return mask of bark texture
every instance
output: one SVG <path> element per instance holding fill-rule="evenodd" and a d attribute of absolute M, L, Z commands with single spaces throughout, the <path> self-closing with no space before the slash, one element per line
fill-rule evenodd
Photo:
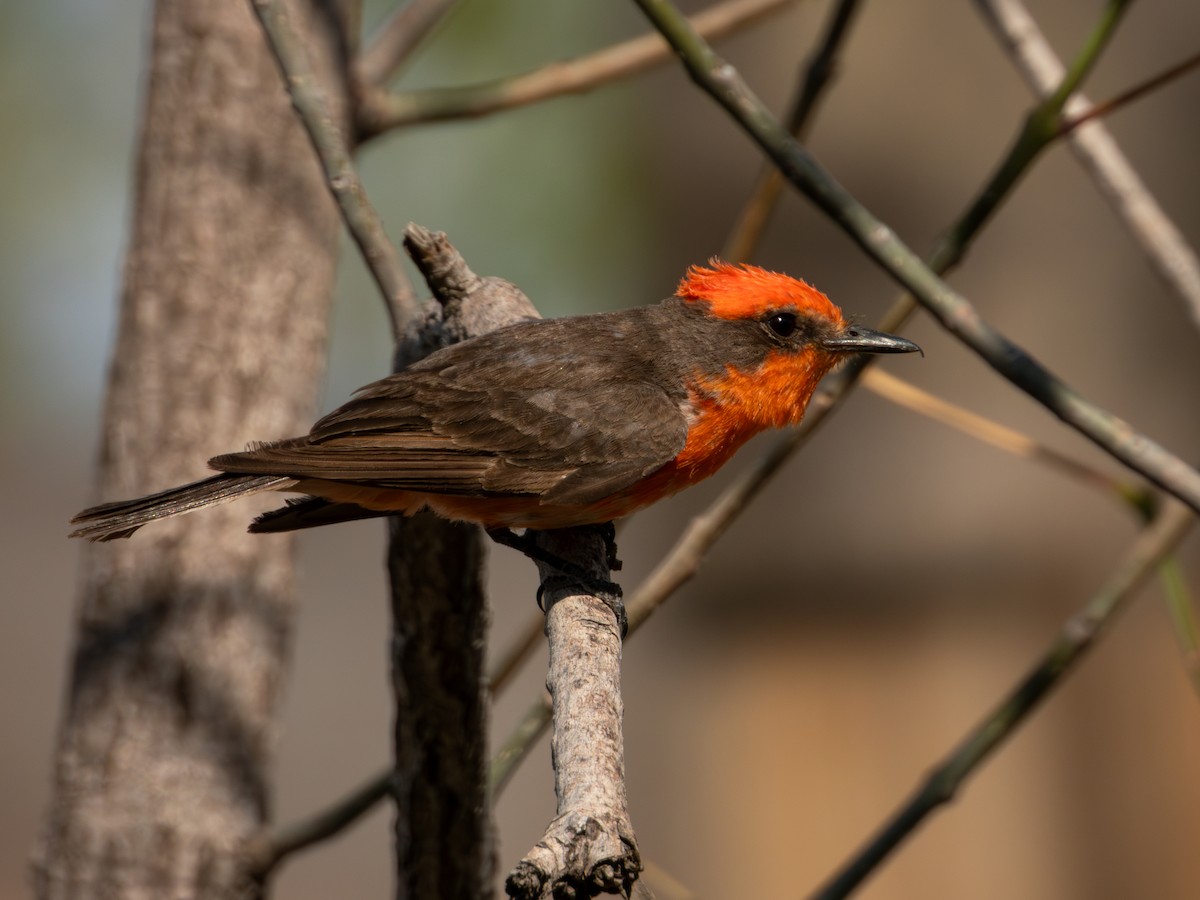
<path fill-rule="evenodd" d="M 204 475 L 206 457 L 260 439 L 284 437 L 308 428 L 323 360 L 337 237 L 336 211 L 247 4 L 162 0 L 156 5 L 136 177 L 133 224 L 103 428 L 97 500 L 136 496 Z M 53 795 L 35 865 L 37 894 L 42 897 L 242 897 L 260 891 L 246 872 L 240 850 L 268 817 L 267 767 L 294 616 L 290 536 L 249 537 L 245 525 L 260 507 L 248 501 L 157 524 L 128 541 L 88 546 L 71 681 L 59 739 Z M 316 4 L 301 14 L 323 73 L 341 105 L 342 38 L 335 9 Z"/>
<path fill-rule="evenodd" d="M 621 627 L 612 605 L 564 576 L 553 566 L 540 562 L 550 659 L 546 684 L 553 698 L 553 729 L 552 748 L 558 811 L 543 837 L 512 871 L 505 885 L 510 896 L 522 900 L 564 897 L 580 898 L 606 894 L 630 896 L 642 867 L 627 804 L 623 751 L 623 704 L 620 687 Z M 537 542 L 544 551 L 579 567 L 599 583 L 610 579 L 609 548 L 602 528 L 575 528 L 537 533 Z"/>
<path fill-rule="evenodd" d="M 391 518 L 388 562 L 392 583 L 393 634 L 392 657 L 396 710 L 395 759 L 397 897 L 478 900 L 492 895 L 495 847 L 488 797 L 487 695 L 485 657 L 488 616 L 482 582 L 483 554 L 480 529 L 422 513 L 410 518 Z M 435 349 L 538 314 L 524 294 L 503 279 L 476 277 L 443 235 L 409 225 L 405 245 L 439 302 L 429 305 L 425 328 L 409 330 L 396 355 L 397 370 Z"/>

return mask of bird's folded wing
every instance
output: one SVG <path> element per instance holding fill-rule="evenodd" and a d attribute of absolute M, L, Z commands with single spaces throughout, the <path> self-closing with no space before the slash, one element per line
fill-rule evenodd
<path fill-rule="evenodd" d="M 514 389 L 488 386 L 466 388 L 431 375 L 383 380 L 316 424 L 310 435 L 214 458 L 209 465 L 226 472 L 273 474 L 341 481 L 399 490 L 476 496 L 537 495 L 545 503 L 584 504 L 618 492 L 673 459 L 686 443 L 687 422 L 677 403 L 655 386 L 634 380 L 588 394 L 566 387 Z"/>

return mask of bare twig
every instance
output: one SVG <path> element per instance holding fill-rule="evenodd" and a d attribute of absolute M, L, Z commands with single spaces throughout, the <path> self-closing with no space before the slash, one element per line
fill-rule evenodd
<path fill-rule="evenodd" d="M 1090 402 L 985 321 L 969 301 L 942 280 L 882 222 L 829 175 L 784 129 L 731 65 L 721 60 L 668 0 L 636 0 L 677 50 L 694 80 L 724 106 L 772 158 L 788 178 L 836 222 L 888 273 L 907 289 L 950 332 L 978 354 L 992 368 L 1119 461 L 1200 511 L 1200 472 L 1111 413 Z M 1110 32 L 1125 2 L 1114 2 L 1109 5 L 1104 24 Z"/>
<path fill-rule="evenodd" d="M 551 724 L 553 708 L 550 695 L 543 690 L 527 710 L 496 753 L 491 762 L 490 777 L 493 795 L 499 794 L 504 788 L 520 763 L 528 754 L 537 740 Z"/>
<path fill-rule="evenodd" d="M 1085 128 L 1072 129 L 1068 137 L 1069 144 L 1157 272 L 1183 299 L 1196 326 L 1200 329 L 1200 260 L 1155 200 L 1102 123 L 1093 121 Z M 991 24 L 1026 79 L 1040 96 L 1049 96 L 1062 79 L 1063 66 L 1029 14 L 1018 0 L 976 0 L 986 20 Z M 1083 114 L 1090 108 L 1089 101 L 1080 94 L 1067 100 L 1064 111 L 1069 118 Z"/>
<path fill-rule="evenodd" d="M 459 0 L 409 0 L 396 8 L 368 41 L 357 61 L 357 76 L 361 87 L 381 86 L 396 73 L 420 43 L 426 39 L 456 5 Z"/>
<path fill-rule="evenodd" d="M 268 838 L 264 837 L 251 850 L 253 872 L 265 875 L 293 853 L 336 835 L 362 817 L 391 792 L 394 777 L 393 769 L 389 767 L 373 775 L 361 785 L 323 809 L 298 822 L 282 827 Z M 499 792 L 532 745 L 526 733 L 531 729 L 538 735 L 551 720 L 550 695 L 543 693 L 498 752 L 491 764 L 489 779 L 493 795 Z M 536 644 L 543 631 L 543 620 L 540 616 L 512 645 L 488 675 L 488 686 L 492 696 L 502 690 L 519 665 Z"/>
<path fill-rule="evenodd" d="M 1112 97 L 1096 103 L 1087 110 L 1064 119 L 1060 126 L 1060 131 L 1067 133 L 1090 121 L 1108 116 L 1125 106 L 1162 87 L 1200 66 L 1200 52 L 1171 67 L 1163 72 Z"/>
<path fill-rule="evenodd" d="M 256 846 L 252 845 L 248 850 L 251 860 L 250 869 L 256 877 L 263 878 L 292 854 L 338 834 L 362 816 L 388 795 L 391 785 L 391 770 L 381 776 L 375 776 L 315 815 L 282 828 L 268 839 L 262 839 Z"/>
<path fill-rule="evenodd" d="M 801 89 L 796 96 L 789 114 L 788 129 L 797 139 L 802 136 L 819 100 L 836 69 L 840 50 L 858 8 L 859 0 L 840 0 L 832 13 L 823 38 L 805 68 Z M 722 253 L 723 257 L 732 262 L 748 261 L 759 241 L 782 190 L 784 182 L 777 167 L 768 163 L 763 168 L 736 221 Z"/>
<path fill-rule="evenodd" d="M 489 676 L 489 689 L 493 696 L 499 694 L 507 685 L 512 676 L 518 671 L 520 666 L 540 643 L 540 639 L 544 631 L 544 620 L 540 616 L 535 619 L 512 641 L 507 649 L 496 661 Z"/>
<path fill-rule="evenodd" d="M 529 73 L 482 84 L 399 93 L 366 87 L 358 113 L 358 129 L 361 140 L 366 140 L 390 130 L 415 123 L 477 117 L 570 94 L 587 92 L 607 83 L 632 76 L 671 59 L 670 48 L 658 34 L 650 33 L 575 60 L 555 63 Z M 698 14 L 692 20 L 699 31 L 711 38 L 722 37 L 798 0 L 725 0 Z"/>
<path fill-rule="evenodd" d="M 863 375 L 862 382 L 864 387 L 891 402 L 947 425 L 975 438 L 1012 454 L 1044 464 L 1061 473 L 1091 486 L 1099 487 L 1143 510 L 1151 503 L 1145 489 L 1103 473 L 1030 438 L 1026 435 L 938 397 L 878 368 L 872 368 Z"/>
<path fill-rule="evenodd" d="M 423 319 L 414 291 L 402 268 L 396 248 L 388 238 L 381 220 L 367 198 L 353 163 L 344 125 L 335 119 L 319 82 L 313 77 L 305 48 L 290 20 L 285 4 L 276 0 L 253 0 L 253 4 L 297 111 L 325 171 L 327 181 L 347 226 L 384 298 L 394 337 L 398 342 L 408 329 L 418 328 Z"/>
<path fill-rule="evenodd" d="M 1173 558 L 1165 561 L 1161 568 L 1161 575 L 1167 597 L 1168 610 L 1172 618 L 1173 629 L 1178 638 L 1185 668 L 1195 692 L 1200 695 L 1200 630 L 1197 625 L 1194 603 L 1178 562 Z"/>
<path fill-rule="evenodd" d="M 934 810 L 952 800 L 968 776 L 1000 746 L 1079 662 L 1147 578 L 1175 548 L 1196 520 L 1192 512 L 1181 504 L 1169 499 L 1151 524 L 1143 530 L 1105 584 L 1084 609 L 1069 620 L 1041 660 L 1007 696 L 934 771 L 914 795 L 848 864 L 812 896 L 823 900 L 846 897 Z"/>

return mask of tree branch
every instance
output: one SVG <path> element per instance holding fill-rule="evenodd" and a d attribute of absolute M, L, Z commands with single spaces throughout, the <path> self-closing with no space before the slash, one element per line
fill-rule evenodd
<path fill-rule="evenodd" d="M 279 0 L 253 0 L 253 6 L 285 82 L 295 108 L 325 171 L 327 183 L 338 205 L 344 221 L 385 301 L 394 339 L 397 343 L 422 325 L 424 318 L 411 284 L 404 272 L 396 249 L 387 236 L 382 222 L 366 195 L 352 160 L 352 149 L 341 126 L 333 115 L 321 85 L 312 75 L 311 65 L 284 3 Z"/>
<path fill-rule="evenodd" d="M 1138 536 L 1117 568 L 1087 606 L 1066 622 L 1060 634 L 1033 669 L 930 775 L 915 794 L 847 865 L 813 895 L 814 900 L 832 900 L 848 896 L 933 811 L 952 800 L 970 774 L 988 758 L 1044 700 L 1055 686 L 1077 665 L 1156 567 L 1172 552 L 1196 521 L 1192 511 L 1170 499 L 1148 527 Z"/>
<path fill-rule="evenodd" d="M 871 258 L 908 290 L 952 334 L 977 353 L 992 368 L 1118 460 L 1200 511 L 1200 473 L 1111 413 L 1088 401 L 984 320 L 970 302 L 943 281 L 885 225 L 830 176 L 815 161 L 774 118 L 760 99 L 751 92 L 734 68 L 720 59 L 667 0 L 636 0 L 680 54 L 693 80 L 715 98 L 771 157 L 791 181 L 848 233 Z"/>
<path fill-rule="evenodd" d="M 335 836 L 364 815 L 389 794 L 392 786 L 392 773 L 389 769 L 381 776 L 374 776 L 329 806 L 309 817 L 282 828 L 269 837 L 263 836 L 248 848 L 249 869 L 255 877 L 262 879 L 275 870 L 286 858 L 310 846 Z"/>
<path fill-rule="evenodd" d="M 359 90 L 368 90 L 385 84 L 408 59 L 415 50 L 457 5 L 458 0 L 409 0 L 397 8 L 370 38 L 356 61 L 356 70 Z"/>
<path fill-rule="evenodd" d="M 1200 260 L 1145 186 L 1104 125 L 1094 121 L 1085 128 L 1072 129 L 1067 137 L 1071 148 L 1158 273 L 1184 301 L 1196 326 L 1200 329 Z M 1050 96 L 1062 79 L 1063 65 L 1019 0 L 976 0 L 981 11 L 1028 82 L 1041 97 Z M 1067 100 L 1063 111 L 1068 118 L 1084 114 L 1091 106 L 1086 97 L 1076 94 Z"/>
<path fill-rule="evenodd" d="M 359 138 L 364 141 L 396 128 L 418 123 L 478 117 L 535 103 L 569 94 L 586 92 L 610 82 L 636 75 L 670 59 L 671 49 L 656 33 L 650 33 L 572 61 L 554 63 L 529 73 L 482 84 L 399 93 L 365 86 L 358 111 Z M 798 0 L 725 0 L 696 15 L 692 21 L 700 32 L 711 38 L 722 37 Z"/>
<path fill-rule="evenodd" d="M 557 814 L 538 843 L 513 870 L 505 884 L 510 896 L 522 900 L 566 896 L 593 896 L 600 892 L 628 895 L 642 868 L 628 809 L 625 786 L 620 683 L 621 629 L 610 600 L 603 599 L 566 580 L 555 567 L 538 561 L 542 580 L 550 658 L 547 686 L 553 698 L 553 745 Z M 598 528 L 578 528 L 536 533 L 539 546 L 557 558 L 583 568 L 596 582 L 607 582 L 610 577 L 608 543 Z"/>
<path fill-rule="evenodd" d="M 1103 101 L 1098 102 L 1081 112 L 1064 119 L 1060 125 L 1060 131 L 1067 133 L 1086 123 L 1101 118 L 1106 117 L 1190 72 L 1200 66 L 1200 53 L 1196 53 L 1183 61 L 1150 78 Z"/>
<path fill-rule="evenodd" d="M 484 667 L 488 615 L 481 577 L 483 551 L 478 527 L 442 520 L 425 511 L 414 516 L 389 518 L 388 568 L 391 575 L 393 627 L 393 685 L 397 700 L 395 739 L 396 849 L 400 896 L 472 899 L 491 895 L 495 851 L 490 812 L 487 760 L 488 693 Z M 395 365 L 398 370 L 438 348 L 538 314 L 526 296 L 505 280 L 476 276 L 444 235 L 410 224 L 405 231 L 405 247 L 438 301 L 426 328 L 398 345 Z"/>
<path fill-rule="evenodd" d="M 1014 455 L 1040 463 L 1062 474 L 1093 487 L 1097 487 L 1142 511 L 1148 510 L 1153 504 L 1152 496 L 1146 486 L 1118 479 L 1043 444 L 1017 431 L 927 392 L 906 381 L 877 368 L 871 368 L 862 377 L 863 387 L 890 402 L 931 419 Z"/>
<path fill-rule="evenodd" d="M 831 16 L 823 38 L 805 68 L 802 86 L 794 98 L 788 121 L 788 130 L 798 138 L 802 136 L 820 98 L 836 70 L 840 50 L 858 9 L 859 0 L 839 0 Z M 722 256 L 732 262 L 746 261 L 751 257 L 785 184 L 778 168 L 768 162 L 764 166 L 727 239 Z"/>

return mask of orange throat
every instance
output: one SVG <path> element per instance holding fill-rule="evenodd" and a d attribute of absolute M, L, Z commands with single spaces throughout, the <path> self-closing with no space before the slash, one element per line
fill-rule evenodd
<path fill-rule="evenodd" d="M 683 480 L 682 488 L 715 474 L 748 439 L 767 429 L 785 427 L 799 422 L 816 387 L 835 361 L 832 356 L 814 349 L 795 354 L 773 353 L 753 372 L 731 368 L 717 378 L 696 376 L 689 390 L 694 417 L 685 447 L 671 465 Z"/>

